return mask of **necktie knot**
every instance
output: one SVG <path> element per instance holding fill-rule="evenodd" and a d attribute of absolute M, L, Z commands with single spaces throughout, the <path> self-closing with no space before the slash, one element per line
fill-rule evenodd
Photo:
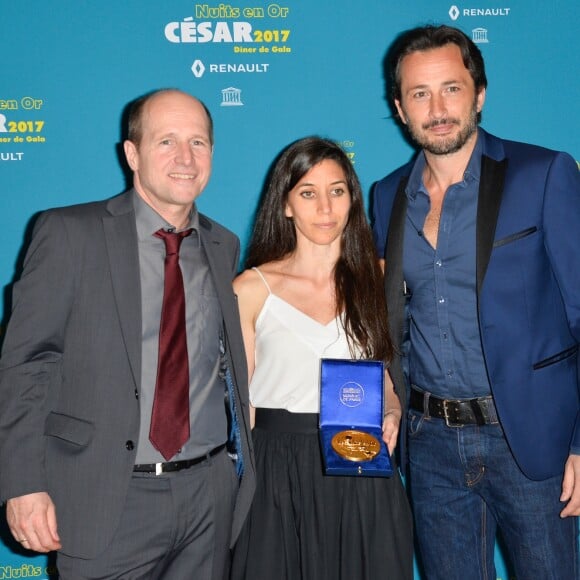
<path fill-rule="evenodd" d="M 192 233 L 193 229 L 192 228 L 179 232 L 169 231 L 161 229 L 154 233 L 155 236 L 163 240 L 165 244 L 166 252 L 166 256 L 177 254 L 178 256 L 181 243 L 185 237 L 189 236 Z"/>

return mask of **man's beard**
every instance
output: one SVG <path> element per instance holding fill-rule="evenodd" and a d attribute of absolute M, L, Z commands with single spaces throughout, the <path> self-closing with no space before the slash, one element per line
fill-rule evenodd
<path fill-rule="evenodd" d="M 477 105 L 475 101 L 466 124 L 457 135 L 446 138 L 436 138 L 430 141 L 424 133 L 417 131 L 413 125 L 408 122 L 406 126 L 413 141 L 423 149 L 434 155 L 446 155 L 454 153 L 462 149 L 469 139 L 477 131 L 478 119 Z M 461 125 L 460 120 L 456 118 L 448 117 L 447 118 L 426 123 L 422 126 L 422 130 L 427 130 L 438 125 L 445 124 L 452 124 Z"/>

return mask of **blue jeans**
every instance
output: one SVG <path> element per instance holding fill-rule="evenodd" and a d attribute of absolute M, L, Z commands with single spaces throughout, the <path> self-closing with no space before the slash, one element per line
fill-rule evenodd
<path fill-rule="evenodd" d="M 442 419 L 427 418 L 420 412 L 409 410 L 408 425 L 409 483 L 420 555 L 426 578 L 430 580 L 496 580 L 494 557 L 495 536 L 498 529 L 506 548 L 508 561 L 518 580 L 573 580 L 579 578 L 578 557 L 578 518 L 559 518 L 563 505 L 559 500 L 562 478 L 558 476 L 544 481 L 533 481 L 524 476 L 515 462 L 499 425 L 447 427 Z"/>

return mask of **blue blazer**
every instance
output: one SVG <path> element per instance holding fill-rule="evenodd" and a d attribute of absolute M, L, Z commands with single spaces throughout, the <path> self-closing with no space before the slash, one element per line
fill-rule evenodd
<path fill-rule="evenodd" d="M 479 138 L 483 140 L 476 232 L 476 262 L 478 318 L 485 362 L 499 418 L 516 461 L 526 476 L 534 480 L 542 480 L 562 473 L 569 452 L 580 453 L 580 409 L 578 347 L 580 339 L 580 175 L 576 162 L 569 155 L 536 146 L 499 139 L 479 129 Z M 392 337 L 400 352 L 405 353 L 403 341 L 406 315 L 402 264 L 403 240 L 407 201 L 405 186 L 413 165 L 411 161 L 376 184 L 373 199 L 375 243 L 385 261 L 385 289 L 388 302 Z M 407 393 L 404 357 L 399 357 L 391 364 L 391 374 L 398 393 Z"/>

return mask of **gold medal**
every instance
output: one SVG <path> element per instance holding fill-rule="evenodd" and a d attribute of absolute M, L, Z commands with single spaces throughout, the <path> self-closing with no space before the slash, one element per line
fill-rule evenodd
<path fill-rule="evenodd" d="M 356 430 L 345 430 L 335 434 L 331 441 L 332 448 L 342 457 L 348 460 L 358 462 L 371 460 L 380 452 L 380 443 L 378 439 L 372 435 L 368 433 Z"/>

